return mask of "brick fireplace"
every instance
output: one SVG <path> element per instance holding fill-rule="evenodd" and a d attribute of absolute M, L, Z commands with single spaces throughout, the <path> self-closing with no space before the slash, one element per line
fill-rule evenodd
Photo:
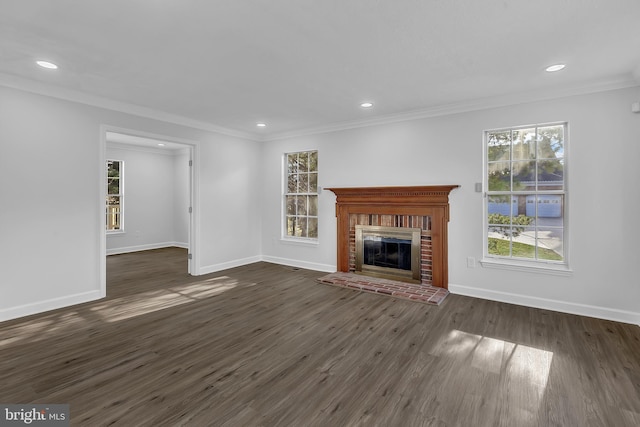
<path fill-rule="evenodd" d="M 342 272 L 356 272 L 356 227 L 410 228 L 420 230 L 419 283 L 444 288 L 448 288 L 448 249 L 447 234 L 449 218 L 449 193 L 459 185 L 441 185 L 437 186 L 374 187 L 344 188 L 326 188 L 336 194 L 337 238 L 338 242 L 337 255 L 337 271 Z"/>

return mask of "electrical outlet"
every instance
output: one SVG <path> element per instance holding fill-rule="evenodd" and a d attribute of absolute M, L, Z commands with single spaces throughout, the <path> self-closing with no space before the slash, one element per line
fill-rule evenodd
<path fill-rule="evenodd" d="M 475 268 L 476 266 L 476 261 L 474 257 L 468 257 L 467 260 L 467 267 L 470 268 Z"/>

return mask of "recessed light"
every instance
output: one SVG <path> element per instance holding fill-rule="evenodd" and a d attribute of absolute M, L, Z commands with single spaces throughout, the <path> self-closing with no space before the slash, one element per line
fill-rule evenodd
<path fill-rule="evenodd" d="M 554 72 L 559 71 L 565 68 L 565 64 L 553 64 L 555 65 L 548 66 L 545 70 L 548 72 Z"/>
<path fill-rule="evenodd" d="M 166 145 L 163 143 L 158 143 L 157 145 L 161 147 L 164 147 Z"/>
<path fill-rule="evenodd" d="M 373 103 L 369 102 L 364 102 L 360 104 L 360 107 L 365 108 L 369 108 L 373 107 Z"/>
<path fill-rule="evenodd" d="M 264 123 L 257 123 L 256 126 L 259 127 L 266 127 L 266 124 Z"/>
<path fill-rule="evenodd" d="M 51 62 L 42 60 L 39 60 L 35 63 L 41 67 L 49 69 L 57 69 L 58 67 L 57 65 Z"/>

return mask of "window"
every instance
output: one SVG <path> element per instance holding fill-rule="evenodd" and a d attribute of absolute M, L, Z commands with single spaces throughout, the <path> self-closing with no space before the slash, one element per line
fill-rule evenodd
<path fill-rule="evenodd" d="M 123 231 L 123 225 L 122 219 L 123 209 L 123 161 L 115 160 L 107 160 L 106 164 L 107 172 L 107 184 L 106 207 L 106 230 L 109 232 Z"/>
<path fill-rule="evenodd" d="M 286 154 L 285 191 L 284 200 L 285 210 L 285 237 L 312 239 L 317 239 L 318 235 L 318 155 L 317 151 L 307 151 L 303 152 L 291 153 Z"/>
<path fill-rule="evenodd" d="M 566 214 L 566 147 L 567 123 L 556 123 L 487 131 L 485 133 L 485 186 L 487 193 L 485 209 L 486 221 L 485 257 L 505 261 L 534 261 L 547 264 L 566 264 L 565 244 Z"/>

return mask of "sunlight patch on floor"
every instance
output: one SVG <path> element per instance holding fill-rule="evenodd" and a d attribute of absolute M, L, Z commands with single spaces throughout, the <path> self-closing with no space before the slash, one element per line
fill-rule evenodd
<path fill-rule="evenodd" d="M 197 282 L 168 288 L 145 292 L 131 296 L 108 300 L 103 303 L 93 306 L 90 310 L 108 322 L 114 322 L 173 307 L 218 295 L 237 286 L 238 282 L 226 276 L 222 276 Z"/>
<path fill-rule="evenodd" d="M 47 339 L 51 334 L 59 332 L 81 323 L 84 319 L 75 311 L 70 312 L 50 314 L 31 321 L 22 322 L 12 327 L 4 328 L 2 335 L 0 335 L 0 348 L 20 341 L 31 340 L 29 341 Z"/>
<path fill-rule="evenodd" d="M 440 340 L 430 353 L 435 356 L 439 356 L 456 359 L 464 363 L 468 362 L 471 366 L 484 372 L 499 375 L 507 389 L 511 384 L 518 385 L 526 384 L 531 386 L 525 391 L 529 399 L 529 403 L 534 406 L 539 404 L 544 394 L 547 385 L 553 357 L 553 353 L 548 351 L 499 339 L 464 332 L 457 330 L 452 330 Z"/>
<path fill-rule="evenodd" d="M 45 314 L 36 319 L 19 323 L 12 327 L 5 328 L 0 338 L 0 348 L 23 341 L 38 341 L 48 338 L 53 334 L 66 332 L 71 334 L 77 327 L 86 323 L 88 317 L 95 315 L 108 322 L 114 322 L 204 299 L 215 296 L 238 286 L 238 281 L 227 276 L 221 276 L 192 283 L 153 290 L 129 296 L 101 301 L 94 303 L 88 308 L 66 312 Z M 250 287 L 255 283 L 249 283 Z"/>

